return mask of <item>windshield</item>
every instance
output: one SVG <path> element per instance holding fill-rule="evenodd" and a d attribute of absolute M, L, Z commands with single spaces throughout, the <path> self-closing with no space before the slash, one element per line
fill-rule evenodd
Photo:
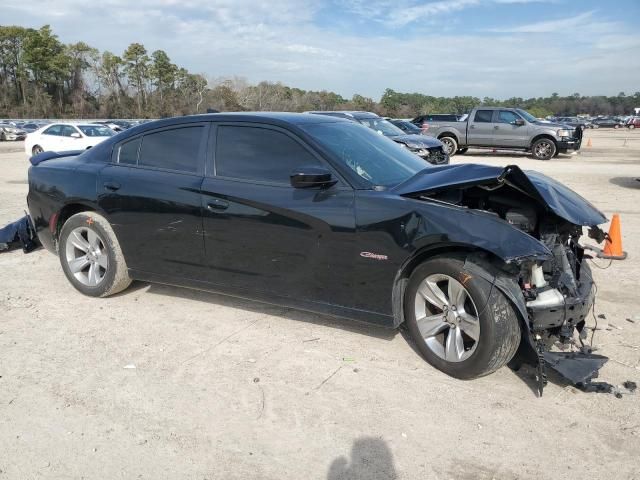
<path fill-rule="evenodd" d="M 424 160 L 392 141 L 370 130 L 354 123 L 341 123 L 326 123 L 303 125 L 302 128 L 311 136 L 334 155 L 338 160 L 355 172 L 361 177 L 374 185 L 385 186 L 392 186 L 403 182 L 428 167 Z"/>
<path fill-rule="evenodd" d="M 404 135 L 403 131 L 388 121 L 382 118 L 376 117 L 370 118 L 363 118 L 357 119 L 360 123 L 372 129 L 385 136 L 393 136 Z"/>
<path fill-rule="evenodd" d="M 524 118 L 529 122 L 536 122 L 539 120 L 538 119 L 526 111 L 521 109 L 516 109 L 517 112 Z"/>
<path fill-rule="evenodd" d="M 77 127 L 82 131 L 82 133 L 89 137 L 109 137 L 115 134 L 109 127 L 97 125 L 81 125 Z"/>
<path fill-rule="evenodd" d="M 402 129 L 400 126 L 401 125 L 404 127 L 405 131 L 413 132 L 414 133 L 419 134 L 422 132 L 421 129 L 412 123 L 408 121 L 398 121 L 394 124 Z"/>

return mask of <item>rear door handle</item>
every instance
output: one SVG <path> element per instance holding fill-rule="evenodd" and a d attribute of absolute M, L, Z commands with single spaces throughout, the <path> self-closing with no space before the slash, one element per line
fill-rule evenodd
<path fill-rule="evenodd" d="M 108 182 L 104 182 L 104 187 L 108 190 L 112 191 L 116 191 L 121 188 L 121 185 L 115 182 L 107 181 Z"/>
<path fill-rule="evenodd" d="M 229 207 L 229 203 L 227 201 L 219 199 L 215 199 L 207 203 L 207 209 L 211 211 L 214 211 L 225 210 Z"/>
<path fill-rule="evenodd" d="M 475 126 L 474 125 L 470 125 L 469 128 L 471 129 L 475 129 Z"/>

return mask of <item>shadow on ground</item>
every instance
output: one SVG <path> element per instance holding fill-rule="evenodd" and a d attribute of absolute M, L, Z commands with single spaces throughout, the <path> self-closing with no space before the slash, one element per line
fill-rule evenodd
<path fill-rule="evenodd" d="M 640 177 L 613 177 L 608 181 L 612 184 L 626 188 L 635 189 L 640 189 Z"/>
<path fill-rule="evenodd" d="M 349 460 L 344 456 L 340 456 L 334 460 L 329 468 L 326 480 L 368 480 L 372 479 L 381 480 L 394 480 L 398 478 L 395 468 L 391 451 L 385 441 L 380 438 L 372 437 L 360 437 L 354 441 L 351 450 Z"/>
<path fill-rule="evenodd" d="M 371 325 L 347 319 L 343 319 L 315 313 L 298 310 L 292 308 L 268 304 L 252 300 L 203 291 L 156 284 L 149 284 L 142 282 L 134 282 L 131 287 L 118 295 L 124 295 L 148 286 L 147 293 L 173 297 L 214 304 L 260 314 L 278 316 L 282 318 L 335 328 L 350 332 L 373 337 L 390 341 L 398 334 L 398 330 Z"/>

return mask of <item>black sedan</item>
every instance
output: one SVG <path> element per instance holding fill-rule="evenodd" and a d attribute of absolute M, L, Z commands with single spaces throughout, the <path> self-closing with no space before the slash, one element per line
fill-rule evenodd
<path fill-rule="evenodd" d="M 395 328 L 404 322 L 422 354 L 432 365 L 457 378 L 472 378 L 488 374 L 506 364 L 520 347 L 530 353 L 553 335 L 566 342 L 575 328 L 581 329 L 593 301 L 593 282 L 579 242 L 583 226 L 589 227 L 592 238 L 605 238 L 597 226 L 607 219 L 582 197 L 550 178 L 512 166 L 504 168 L 469 164 L 431 166 L 396 143 L 357 123 L 327 116 L 275 113 L 203 115 L 166 119 L 134 127 L 83 152 L 42 153 L 30 159 L 28 205 L 41 243 L 58 257 L 67 280 L 84 295 L 106 297 L 126 289 L 133 279 L 209 290 Z"/>
<path fill-rule="evenodd" d="M 597 118 L 592 120 L 593 128 L 613 128 L 617 129 L 622 127 L 626 124 L 620 120 L 615 118 Z"/>

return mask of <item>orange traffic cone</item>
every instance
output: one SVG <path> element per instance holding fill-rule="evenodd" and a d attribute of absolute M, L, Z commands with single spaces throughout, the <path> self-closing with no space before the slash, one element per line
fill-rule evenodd
<path fill-rule="evenodd" d="M 589 148 L 593 147 L 592 146 L 592 142 L 591 138 L 589 138 L 586 146 Z"/>
<path fill-rule="evenodd" d="M 620 218 L 618 214 L 614 214 L 611 223 L 608 235 L 606 239 L 604 250 L 597 256 L 601 258 L 622 260 L 627 257 L 627 253 L 622 250 L 622 243 L 620 223 Z"/>

